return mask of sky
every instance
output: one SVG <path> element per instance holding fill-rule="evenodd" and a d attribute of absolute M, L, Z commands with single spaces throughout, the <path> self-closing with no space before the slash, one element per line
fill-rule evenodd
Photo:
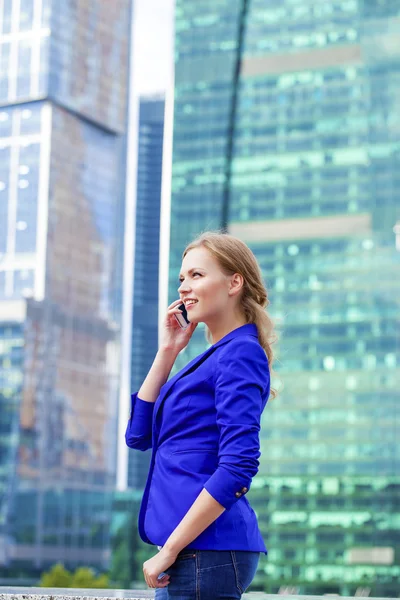
<path fill-rule="evenodd" d="M 172 81 L 173 65 L 173 22 L 174 0 L 134 0 L 134 34 L 136 38 L 135 43 L 136 50 L 135 55 L 136 74 L 135 79 L 139 95 L 152 95 L 164 92 Z"/>

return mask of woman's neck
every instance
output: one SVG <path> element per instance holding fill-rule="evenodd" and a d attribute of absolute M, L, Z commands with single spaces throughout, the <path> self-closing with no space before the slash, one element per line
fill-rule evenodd
<path fill-rule="evenodd" d="M 221 321 L 213 323 L 206 323 L 211 335 L 212 342 L 213 346 L 215 344 L 232 331 L 246 324 L 247 323 L 244 316 L 240 315 L 233 319 L 232 318 L 228 321 Z"/>

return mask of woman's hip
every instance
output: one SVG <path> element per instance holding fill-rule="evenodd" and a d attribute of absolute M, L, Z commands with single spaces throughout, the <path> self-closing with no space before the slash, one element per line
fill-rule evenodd
<path fill-rule="evenodd" d="M 217 550 L 195 550 L 185 549 L 178 556 L 174 564 L 166 570 L 170 577 L 170 584 L 165 588 L 156 589 L 156 600 L 239 600 L 251 583 L 257 570 L 260 554 L 256 552 L 231 550 L 227 551 Z"/>

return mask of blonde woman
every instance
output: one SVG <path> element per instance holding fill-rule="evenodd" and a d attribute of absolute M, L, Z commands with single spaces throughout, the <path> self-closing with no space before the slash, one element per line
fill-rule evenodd
<path fill-rule="evenodd" d="M 126 441 L 129 447 L 141 450 L 152 448 L 152 458 L 139 516 L 139 533 L 145 542 L 158 546 L 158 554 L 144 563 L 143 570 L 147 586 L 156 589 L 156 599 L 196 600 L 239 599 L 254 577 L 261 552 L 267 553 L 258 525 L 256 516 L 246 497 L 258 468 L 260 419 L 270 394 L 270 368 L 272 364 L 272 323 L 265 310 L 268 301 L 259 266 L 251 250 L 240 240 L 228 234 L 207 232 L 188 245 L 183 254 L 178 299 L 169 306 L 164 322 L 161 343 L 153 364 L 139 392 L 132 396 L 132 410 L 126 433 Z M 178 354 L 188 344 L 198 322 L 205 322 L 211 346 L 168 381 L 169 374 Z M 175 317 L 183 301 L 190 323 L 186 329 L 181 328 Z"/>

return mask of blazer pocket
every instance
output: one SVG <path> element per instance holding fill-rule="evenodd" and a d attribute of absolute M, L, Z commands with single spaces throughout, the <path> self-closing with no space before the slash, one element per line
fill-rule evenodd
<path fill-rule="evenodd" d="M 171 453 L 171 460 L 184 471 L 198 474 L 209 475 L 213 474 L 218 466 L 218 455 L 217 450 L 208 449 L 190 450 L 184 449 L 186 450 L 179 450 Z"/>
<path fill-rule="evenodd" d="M 191 450 L 192 449 L 178 450 L 174 451 L 170 454 L 189 454 L 204 453 L 215 454 L 219 453 L 217 448 L 213 449 L 203 448 L 205 449 Z"/>

